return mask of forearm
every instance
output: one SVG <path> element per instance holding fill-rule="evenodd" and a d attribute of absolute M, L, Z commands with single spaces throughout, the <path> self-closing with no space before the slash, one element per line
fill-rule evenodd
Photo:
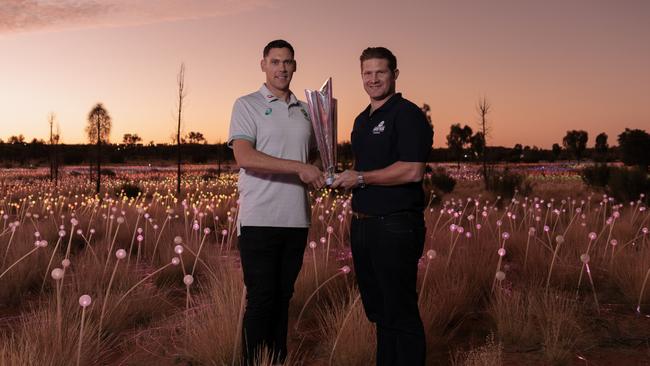
<path fill-rule="evenodd" d="M 376 170 L 364 172 L 359 172 L 362 174 L 365 184 L 370 185 L 375 185 L 390 186 L 422 181 L 424 171 L 425 163 L 417 162 L 406 162 L 398 161 L 384 168 Z"/>
<path fill-rule="evenodd" d="M 259 151 L 250 146 L 246 146 L 238 141 L 234 141 L 234 156 L 237 163 L 240 167 L 253 172 L 263 173 L 286 174 L 299 174 L 300 170 L 304 163 L 294 160 L 285 159 L 274 157 Z"/>

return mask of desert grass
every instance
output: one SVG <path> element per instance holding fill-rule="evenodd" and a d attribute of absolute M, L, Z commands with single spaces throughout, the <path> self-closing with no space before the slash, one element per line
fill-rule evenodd
<path fill-rule="evenodd" d="M 57 192 L 45 181 L 9 177 L 0 188 L 0 251 L 7 256 L 0 273 L 33 249 L 35 240 L 47 240 L 49 245 L 22 259 L 0 279 L 1 364 L 58 365 L 76 359 L 81 310 L 78 301 L 80 294 L 91 294 L 94 303 L 87 309 L 81 364 L 175 364 L 236 365 L 240 363 L 240 319 L 243 292 L 235 226 L 237 214 L 236 175 L 207 180 L 189 174 L 184 178 L 182 196 L 173 194 L 174 180 L 162 173 L 138 172 L 106 181 L 105 192 L 95 197 L 92 185 L 80 177 L 67 177 Z M 418 280 L 419 304 L 432 360 L 444 364 L 467 365 L 500 364 L 503 350 L 524 365 L 532 356 L 546 364 L 565 364 L 621 337 L 637 342 L 650 342 L 643 325 L 650 310 L 650 288 L 642 291 L 650 265 L 649 238 L 642 230 L 650 225 L 650 215 L 642 202 L 620 204 L 583 186 L 579 179 L 543 177 L 537 179 L 533 193 L 506 200 L 482 190 L 480 182 L 460 180 L 456 190 L 426 210 L 427 239 L 424 253 L 434 249 L 437 256 L 422 258 Z M 290 310 L 289 364 L 340 365 L 365 365 L 374 363 L 375 327 L 366 319 L 353 276 L 340 274 L 341 267 L 352 266 L 349 244 L 350 198 L 348 193 L 323 191 L 313 194 L 312 224 L 308 241 L 316 242 L 316 248 L 306 247 L 304 265 L 296 283 Z M 50 277 L 51 268 L 62 268 L 65 257 L 69 260 L 61 284 L 62 336 L 57 336 L 55 280 Z M 144 193 L 132 199 L 114 191 L 127 179 L 138 184 Z M 182 246 L 182 265 L 170 265 L 177 244 Z M 117 248 L 126 250 L 128 258 L 115 268 Z M 183 282 L 183 275 L 192 272 L 195 262 L 194 283 L 188 288 Z M 494 332 L 494 339 L 472 350 L 476 341 Z M 101 337 L 97 332 L 103 306 L 105 310 Z M 113 268 L 115 272 L 108 299 L 104 302 Z M 268 364 L 268 355 L 260 355 L 260 364 Z M 316 288 L 336 275 L 310 299 Z M 588 268 L 580 258 L 588 252 Z M 13 233 L 8 223 L 20 222 Z M 137 233 L 143 239 L 131 246 Z M 298 313 L 304 308 L 302 319 L 297 323 Z M 503 247 L 503 257 L 496 251 Z"/>

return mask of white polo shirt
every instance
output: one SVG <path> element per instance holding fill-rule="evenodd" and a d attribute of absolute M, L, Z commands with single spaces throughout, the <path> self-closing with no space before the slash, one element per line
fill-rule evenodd
<path fill-rule="evenodd" d="M 298 100 L 292 92 L 288 103 L 275 97 L 263 84 L 259 91 L 239 98 L 234 103 L 231 119 L 228 143 L 230 147 L 235 139 L 243 139 L 252 142 L 255 149 L 273 157 L 307 162 L 311 148 L 315 145 L 313 131 L 307 112 L 307 104 Z M 238 186 L 240 203 L 237 226 L 243 226 L 292 227 L 300 228 L 309 227 L 310 221 L 310 209 L 307 189 L 296 174 L 270 174 L 248 171 L 240 168 Z"/>

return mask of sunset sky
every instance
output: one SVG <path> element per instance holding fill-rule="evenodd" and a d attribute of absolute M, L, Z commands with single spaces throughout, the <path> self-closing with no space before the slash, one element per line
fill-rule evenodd
<path fill-rule="evenodd" d="M 348 140 L 353 119 L 369 103 L 361 83 L 358 56 L 365 47 L 383 45 L 397 55 L 400 74 L 396 87 L 415 104 L 429 103 L 436 132 L 433 145 L 443 146 L 451 123 L 463 123 L 477 130 L 476 100 L 485 95 L 492 104 L 490 145 L 512 146 L 516 143 L 547 148 L 560 141 L 568 129 L 588 130 L 590 147 L 599 132 L 607 132 L 612 145 L 624 127 L 650 129 L 650 0 L 451 1 L 221 0 L 0 0 L 0 138 L 6 140 L 10 135 L 23 134 L 29 139 L 48 137 L 47 115 L 55 112 L 64 143 L 83 143 L 87 115 L 95 103 L 102 101 L 113 119 L 111 142 L 121 142 L 123 133 L 138 133 L 145 141 L 170 142 L 174 129 L 176 77 L 181 62 L 185 62 L 188 94 L 183 132 L 201 131 L 211 143 L 226 140 L 232 105 L 236 98 L 258 89 L 265 78 L 259 67 L 262 49 L 268 41 L 282 37 L 295 45 L 298 68 L 291 85 L 295 95 L 304 100 L 304 88 L 318 88 L 328 76 L 333 77 L 334 93 L 339 100 L 339 140 Z"/>

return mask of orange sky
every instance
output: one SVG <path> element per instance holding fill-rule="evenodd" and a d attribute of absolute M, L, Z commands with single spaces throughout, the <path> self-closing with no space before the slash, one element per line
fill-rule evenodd
<path fill-rule="evenodd" d="M 201 131 L 212 143 L 226 138 L 232 104 L 237 97 L 260 88 L 264 75 L 259 68 L 262 47 L 270 40 L 283 37 L 294 45 L 299 66 L 291 87 L 299 98 L 304 99 L 304 88 L 318 88 L 327 77 L 333 76 L 335 96 L 339 99 L 339 140 L 348 140 L 353 119 L 369 102 L 361 86 L 358 58 L 362 49 L 370 45 L 385 45 L 397 55 L 400 72 L 397 89 L 416 104 L 429 103 L 436 132 L 433 145 L 444 146 L 450 123 L 463 123 L 477 129 L 476 100 L 485 94 L 492 104 L 490 145 L 512 146 L 516 143 L 547 148 L 561 140 L 567 129 L 583 129 L 589 131 L 591 147 L 597 133 L 608 132 L 611 145 L 624 127 L 650 129 L 650 2 L 642 0 L 612 1 L 585 0 L 545 1 L 397 1 L 153 0 L 105 0 L 99 1 L 1 0 L 0 9 L 0 139 L 16 134 L 46 139 L 48 112 L 56 113 L 64 143 L 84 142 L 85 118 L 95 102 L 103 102 L 113 119 L 112 142 L 120 142 L 124 133 L 137 133 L 146 141 L 169 142 L 174 129 L 175 81 L 180 63 L 185 61 L 188 92 L 184 131 Z"/>

